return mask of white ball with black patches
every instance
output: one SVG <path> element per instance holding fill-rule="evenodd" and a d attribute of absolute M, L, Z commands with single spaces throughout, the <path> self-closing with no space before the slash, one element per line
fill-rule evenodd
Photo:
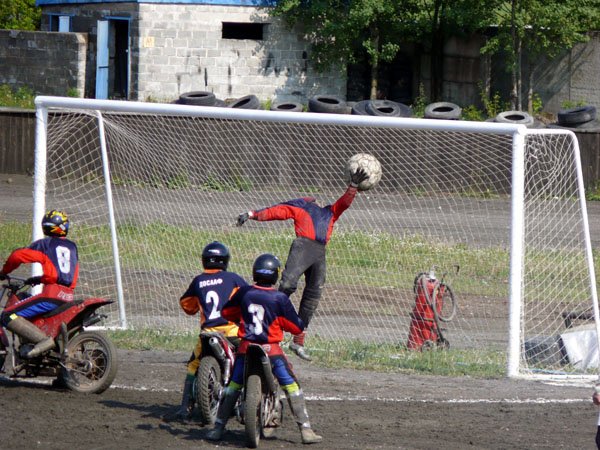
<path fill-rule="evenodd" d="M 369 177 L 358 185 L 358 191 L 363 191 L 370 190 L 378 184 L 382 176 L 382 168 L 380 162 L 373 155 L 365 153 L 358 153 L 349 158 L 345 165 L 344 174 L 344 178 L 347 183 L 351 181 L 351 176 L 357 169 L 362 168 Z"/>

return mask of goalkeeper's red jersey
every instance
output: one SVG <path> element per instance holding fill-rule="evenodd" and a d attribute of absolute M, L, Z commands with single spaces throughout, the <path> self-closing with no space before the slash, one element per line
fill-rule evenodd
<path fill-rule="evenodd" d="M 295 335 L 301 333 L 305 325 L 296 312 L 292 303 L 287 295 L 273 288 L 254 285 L 240 288 L 225 305 L 222 311 L 222 316 L 233 322 L 240 322 L 238 336 L 245 341 L 260 344 L 274 344 L 282 341 L 284 331 Z"/>
<path fill-rule="evenodd" d="M 260 221 L 282 220 L 293 219 L 296 236 L 311 239 L 324 244 L 327 244 L 331 236 L 333 229 L 335 223 L 341 215 L 352 203 L 356 195 L 357 190 L 355 187 L 349 186 L 346 191 L 334 204 L 321 207 L 315 203 L 316 199 L 313 197 L 308 197 L 296 199 L 281 203 L 261 210 L 253 211 L 252 219 Z"/>

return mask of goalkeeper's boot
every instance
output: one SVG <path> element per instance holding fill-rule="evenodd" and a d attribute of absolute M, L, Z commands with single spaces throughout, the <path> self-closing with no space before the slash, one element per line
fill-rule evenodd
<path fill-rule="evenodd" d="M 225 392 L 218 409 L 214 428 L 207 433 L 206 438 L 212 441 L 220 441 L 224 434 L 226 425 L 234 410 L 240 393 L 237 383 L 231 382 L 229 386 L 225 388 Z M 234 387 L 230 386 L 234 383 Z"/>
<path fill-rule="evenodd" d="M 306 333 L 302 332 L 301 334 L 293 336 L 292 344 L 290 342 L 289 348 L 299 357 L 307 361 L 311 361 L 312 359 L 308 353 L 304 346 L 305 337 Z"/>
<path fill-rule="evenodd" d="M 55 343 L 54 339 L 48 336 L 33 324 L 24 318 L 16 315 L 6 326 L 6 328 L 21 337 L 35 345 L 30 351 L 23 356 L 27 358 L 34 358 L 54 348 L 55 347 Z"/>
<path fill-rule="evenodd" d="M 290 392 L 286 389 L 286 395 L 294 418 L 300 430 L 303 444 L 312 444 L 322 442 L 322 436 L 318 435 L 312 430 L 308 415 L 306 408 L 304 396 L 302 391 L 299 389 L 294 392 Z"/>

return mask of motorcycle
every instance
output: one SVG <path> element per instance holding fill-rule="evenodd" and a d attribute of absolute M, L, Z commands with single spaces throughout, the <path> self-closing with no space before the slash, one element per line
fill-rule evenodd
<path fill-rule="evenodd" d="M 19 336 L 0 326 L 0 371 L 13 378 L 55 377 L 58 384 L 80 393 L 100 393 L 108 389 L 115 377 L 117 370 L 117 352 L 113 343 L 103 333 L 96 331 L 87 331 L 86 328 L 101 321 L 106 315 L 97 313 L 97 309 L 114 302 L 99 298 L 88 298 L 66 302 L 55 309 L 32 319 L 32 323 L 55 340 L 55 348 L 30 359 L 25 356 L 33 348 L 33 344 L 21 341 Z M 6 282 L 0 286 L 0 306 L 2 310 L 22 300 L 30 287 L 40 284 L 40 277 L 25 279 L 14 277 L 7 277 Z"/>
<path fill-rule="evenodd" d="M 200 335 L 202 350 L 201 357 L 194 386 L 194 392 L 193 397 L 198 409 L 200 420 L 205 424 L 212 425 L 215 423 L 219 402 L 224 388 L 229 381 L 235 357 L 235 350 L 233 345 L 223 334 L 216 332 L 208 332 L 202 331 Z"/>
<path fill-rule="evenodd" d="M 241 421 L 245 426 L 245 430 L 248 446 L 252 448 L 257 448 L 261 437 L 270 438 L 274 433 L 275 429 L 281 425 L 283 416 L 282 391 L 272 371 L 271 364 L 267 353 L 261 345 L 255 344 L 249 344 L 245 358 L 244 381 L 241 405 Z"/>

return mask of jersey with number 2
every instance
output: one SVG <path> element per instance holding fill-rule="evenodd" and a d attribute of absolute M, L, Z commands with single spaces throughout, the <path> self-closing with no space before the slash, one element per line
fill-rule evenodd
<path fill-rule="evenodd" d="M 247 282 L 240 276 L 233 272 L 217 270 L 218 271 L 206 271 L 194 278 L 187 290 L 181 298 L 180 302 L 183 301 L 189 304 L 192 299 L 197 302 L 198 308 L 201 313 L 201 327 L 205 329 L 228 324 L 228 320 L 224 319 L 221 314 L 223 306 L 237 289 L 243 286 L 247 286 Z"/>

